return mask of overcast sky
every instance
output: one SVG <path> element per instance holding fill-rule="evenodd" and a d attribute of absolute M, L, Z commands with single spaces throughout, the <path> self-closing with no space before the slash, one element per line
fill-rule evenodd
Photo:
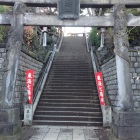
<path fill-rule="evenodd" d="M 92 29 L 89 27 L 85 27 L 87 28 L 81 27 L 63 27 L 63 31 L 65 34 L 66 35 L 69 33 L 84 33 L 84 31 L 88 32 Z M 87 14 L 87 10 L 84 10 L 83 13 L 83 15 L 86 15 Z"/>
<path fill-rule="evenodd" d="M 63 27 L 63 31 L 66 36 L 68 33 L 84 33 L 84 31 L 88 32 L 92 29 L 88 27 L 85 28 L 83 27 Z"/>

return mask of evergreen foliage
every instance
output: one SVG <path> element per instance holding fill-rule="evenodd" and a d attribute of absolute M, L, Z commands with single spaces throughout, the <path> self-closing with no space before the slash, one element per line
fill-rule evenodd
<path fill-rule="evenodd" d="M 0 43 L 4 43 L 7 41 L 6 37 L 7 39 L 8 30 L 9 32 L 9 27 L 0 25 Z M 0 5 L 0 14 L 4 13 L 12 9 L 10 8 L 12 7 L 6 6 L 4 6 Z"/>
<path fill-rule="evenodd" d="M 140 46 L 140 27 L 136 27 L 138 26 L 134 27 L 129 27 L 128 30 L 129 42 L 131 47 L 138 46 Z M 140 9 L 132 8 L 133 9 L 129 9 L 128 8 L 127 13 L 131 13 L 135 16 L 140 16 Z"/>
<path fill-rule="evenodd" d="M 96 47 L 97 49 L 100 45 L 100 38 L 97 28 L 93 27 L 90 32 L 89 37 L 89 42 L 91 45 Z"/>

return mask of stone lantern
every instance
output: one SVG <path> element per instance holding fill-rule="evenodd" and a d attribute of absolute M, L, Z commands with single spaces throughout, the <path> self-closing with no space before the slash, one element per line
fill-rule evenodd
<path fill-rule="evenodd" d="M 106 30 L 105 28 L 101 28 L 100 30 L 101 34 L 101 39 L 100 48 L 99 46 L 98 51 L 102 50 L 104 46 L 104 34 Z"/>

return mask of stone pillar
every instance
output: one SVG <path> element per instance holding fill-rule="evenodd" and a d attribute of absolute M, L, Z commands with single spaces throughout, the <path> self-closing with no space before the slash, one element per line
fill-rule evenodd
<path fill-rule="evenodd" d="M 130 62 L 128 54 L 129 42 L 128 43 L 127 27 L 127 23 L 126 10 L 124 5 L 116 5 L 114 8 L 114 44 L 115 48 L 114 50 L 116 57 L 117 72 L 118 86 L 118 93 L 119 97 L 118 98 L 118 102 L 117 104 L 119 108 L 119 110 L 128 111 L 134 110 L 133 109 L 133 104 L 132 91 L 130 73 Z"/>
<path fill-rule="evenodd" d="M 118 82 L 118 101 L 116 104 L 116 105 L 118 109 L 114 110 L 113 115 L 112 130 L 112 134 L 120 140 L 129 140 L 140 139 L 140 132 L 139 134 L 140 126 L 140 112 L 134 112 L 133 109 L 133 103 L 132 90 L 130 74 L 130 62 L 128 54 L 128 49 L 129 45 L 127 31 L 127 21 L 126 10 L 125 5 L 118 4 L 114 6 L 114 44 L 115 48 L 114 50 L 116 57 L 117 76 Z"/>
<path fill-rule="evenodd" d="M 103 49 L 104 45 L 104 38 L 105 28 L 101 28 L 101 39 L 100 48 L 99 46 L 98 51 L 101 51 Z"/>
<path fill-rule="evenodd" d="M 4 73 L 2 87 L 2 91 L 0 95 L 0 140 L 19 140 L 21 139 L 20 134 L 21 136 L 21 126 L 20 115 L 20 111 L 18 106 L 14 106 L 14 93 L 16 82 L 16 77 L 18 69 L 18 66 L 20 54 L 23 38 L 23 15 L 25 11 L 26 7 L 24 4 L 17 2 L 16 2 L 13 9 L 13 17 L 11 20 L 11 28 L 8 35 L 8 42 L 6 47 L 7 53 L 5 60 L 4 69 Z"/>

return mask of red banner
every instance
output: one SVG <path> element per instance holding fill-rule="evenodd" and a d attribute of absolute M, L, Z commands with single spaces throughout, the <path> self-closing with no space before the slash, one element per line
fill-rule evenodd
<path fill-rule="evenodd" d="M 32 104 L 33 100 L 33 90 L 34 76 L 34 70 L 26 70 L 26 84 L 28 96 L 29 104 Z"/>
<path fill-rule="evenodd" d="M 104 93 L 104 86 L 103 81 L 102 72 L 97 72 L 96 74 L 95 72 L 96 83 L 97 87 L 100 100 L 100 102 L 101 106 L 105 106 Z"/>

